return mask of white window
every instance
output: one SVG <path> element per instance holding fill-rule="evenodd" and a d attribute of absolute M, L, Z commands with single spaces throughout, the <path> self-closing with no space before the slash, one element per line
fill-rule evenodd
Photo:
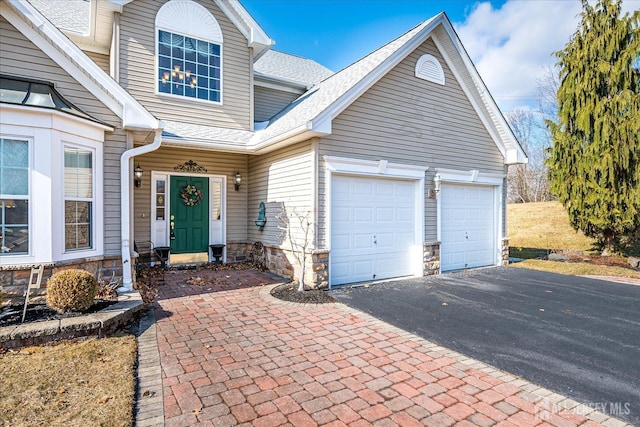
<path fill-rule="evenodd" d="M 203 6 L 193 1 L 174 0 L 164 4 L 156 15 L 157 59 L 157 73 L 156 77 L 158 93 L 172 95 L 199 100 L 222 103 L 222 48 L 223 38 L 221 29 L 215 17 Z"/>
<path fill-rule="evenodd" d="M 221 102 L 221 49 L 220 45 L 165 31 L 159 30 L 158 37 L 158 92 L 217 102 Z"/>
<path fill-rule="evenodd" d="M 64 151 L 64 185 L 65 251 L 93 248 L 93 210 L 94 202 L 93 151 L 65 146 Z"/>
<path fill-rule="evenodd" d="M 29 143 L 25 140 L 0 138 L 0 256 L 13 255 L 24 255 L 29 253 Z"/>

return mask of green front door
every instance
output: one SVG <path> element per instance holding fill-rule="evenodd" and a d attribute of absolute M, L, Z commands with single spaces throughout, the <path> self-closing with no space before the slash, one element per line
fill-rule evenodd
<path fill-rule="evenodd" d="M 170 176 L 170 217 L 172 225 L 171 254 L 207 252 L 209 241 L 209 179 L 205 177 Z M 188 185 L 192 186 L 190 194 L 184 191 Z M 194 191 L 194 187 L 201 193 L 197 196 Z"/>

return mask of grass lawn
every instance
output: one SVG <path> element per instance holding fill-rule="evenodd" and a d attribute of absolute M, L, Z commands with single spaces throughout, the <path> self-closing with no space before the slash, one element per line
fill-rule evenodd
<path fill-rule="evenodd" d="M 640 279 L 640 271 L 636 271 L 625 267 L 615 266 L 599 265 L 587 262 L 563 262 L 534 259 L 526 259 L 524 261 L 510 264 L 511 267 L 537 270 L 569 275 L 587 275 L 616 276 Z"/>
<path fill-rule="evenodd" d="M 620 257 L 602 258 L 598 257 L 593 246 L 596 240 L 585 237 L 581 232 L 576 232 L 569 224 L 568 215 L 560 203 L 556 202 L 542 202 L 541 203 L 509 204 L 507 208 L 508 234 L 510 240 L 510 257 L 525 258 L 525 261 L 511 264 L 513 267 L 534 269 L 572 275 L 604 275 L 640 278 L 640 272 L 627 267 L 625 259 Z M 571 251 L 583 252 L 584 256 L 578 255 L 571 260 L 561 262 L 538 259 L 552 253 L 550 252 Z"/>
<path fill-rule="evenodd" d="M 510 246 L 515 249 L 543 251 L 544 255 L 553 250 L 574 250 L 591 251 L 595 240 L 588 238 L 581 233 L 573 230 L 569 223 L 568 215 L 560 203 L 556 202 L 543 202 L 539 203 L 507 204 L 507 223 Z"/>
<path fill-rule="evenodd" d="M 54 345 L 24 348 L 15 352 L 10 351 L 0 356 L 0 425 L 23 426 L 131 426 L 135 387 L 136 340 L 131 334 L 106 338 L 64 342 Z"/>

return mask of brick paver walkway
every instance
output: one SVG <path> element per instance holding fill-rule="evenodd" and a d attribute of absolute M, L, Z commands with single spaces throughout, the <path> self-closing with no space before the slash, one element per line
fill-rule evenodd
<path fill-rule="evenodd" d="M 424 340 L 341 304 L 305 305 L 283 303 L 270 297 L 266 284 L 278 281 L 273 275 L 248 271 L 166 274 L 166 284 L 161 287 L 156 310 L 158 344 L 162 369 L 165 426 L 211 425 L 298 426 L 330 425 L 335 426 L 401 425 L 446 426 L 450 425 L 559 426 L 592 425 L 623 425 L 619 421 L 592 410 L 571 400 Z M 189 285 L 184 281 L 190 277 L 201 277 L 200 284 Z"/>

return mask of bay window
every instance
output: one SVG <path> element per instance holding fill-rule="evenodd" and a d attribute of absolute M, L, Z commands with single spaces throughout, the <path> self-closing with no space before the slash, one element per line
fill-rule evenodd
<path fill-rule="evenodd" d="M 89 249 L 93 247 L 92 231 L 93 201 L 93 151 L 65 146 L 64 151 L 64 184 L 65 250 L 69 251 L 81 249 Z"/>
<path fill-rule="evenodd" d="M 29 142 L 25 140 L 6 138 L 0 138 L 0 256 L 29 254 Z"/>

